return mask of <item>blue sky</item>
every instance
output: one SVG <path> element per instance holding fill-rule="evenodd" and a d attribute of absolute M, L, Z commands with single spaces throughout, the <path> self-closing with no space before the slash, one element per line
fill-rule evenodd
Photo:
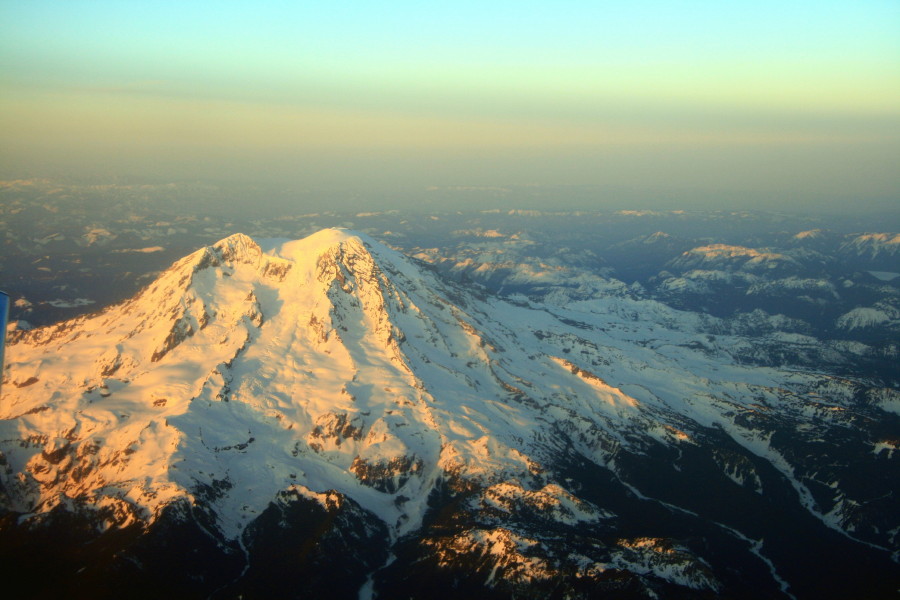
<path fill-rule="evenodd" d="M 709 192 L 807 193 L 885 198 L 897 194 L 900 144 L 900 2 L 455 2 L 112 2 L 72 0 L 61 2 L 0 0 L 0 149 L 4 176 L 76 173 L 103 178 L 115 173 L 137 177 L 272 178 L 300 185 L 363 189 L 375 185 L 525 184 L 530 183 L 695 188 Z M 772 155 L 797 166 L 762 172 Z M 719 176 L 694 176 L 713 158 Z"/>

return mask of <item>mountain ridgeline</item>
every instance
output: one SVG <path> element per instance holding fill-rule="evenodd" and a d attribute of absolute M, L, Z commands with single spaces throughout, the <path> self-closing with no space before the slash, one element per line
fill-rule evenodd
<path fill-rule="evenodd" d="M 133 298 L 95 314 L 11 335 L 0 408 L 0 567 L 6 580 L 30 597 L 391 598 L 770 598 L 889 597 L 900 585 L 900 498 L 895 494 L 900 475 L 900 395 L 895 390 L 822 373 L 738 364 L 728 349 L 754 344 L 752 337 L 703 333 L 692 315 L 636 299 L 614 311 L 585 311 L 524 300 L 512 302 L 440 277 L 437 270 L 352 230 L 327 229 L 301 240 L 260 240 L 237 234 L 181 259 Z"/>

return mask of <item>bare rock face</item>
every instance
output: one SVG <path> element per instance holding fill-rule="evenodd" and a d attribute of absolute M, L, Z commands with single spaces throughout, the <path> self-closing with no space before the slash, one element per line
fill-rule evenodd
<path fill-rule="evenodd" d="M 588 312 L 524 303 L 513 305 L 443 280 L 431 270 L 364 235 L 342 230 L 325 230 L 303 240 L 253 240 L 239 233 L 180 260 L 131 300 L 74 321 L 17 333 L 9 349 L 0 410 L 0 562 L 8 581 L 30 586 L 35 596 L 178 597 L 646 598 L 878 596 L 893 593 L 900 539 L 897 447 L 900 399 L 896 391 L 815 373 L 742 366 L 718 348 L 753 344 L 749 338 L 698 335 L 676 313 Z M 784 265 L 777 256 L 731 247 L 706 249 L 690 260 L 725 260 Z"/>

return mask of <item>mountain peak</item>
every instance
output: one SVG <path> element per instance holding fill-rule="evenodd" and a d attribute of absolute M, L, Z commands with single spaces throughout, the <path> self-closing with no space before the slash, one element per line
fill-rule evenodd
<path fill-rule="evenodd" d="M 825 233 L 823 229 L 818 228 L 814 229 L 802 231 L 794 235 L 792 239 L 797 240 L 818 239 L 823 237 L 824 233 Z"/>
<path fill-rule="evenodd" d="M 346 262 L 343 257 L 348 256 L 360 257 L 367 256 L 366 262 L 372 265 L 375 261 L 370 252 L 374 249 L 382 254 L 389 250 L 364 234 L 343 228 L 331 228 L 321 230 L 307 237 L 297 240 L 274 239 L 263 241 L 266 254 L 289 262 L 304 271 L 316 273 L 317 278 L 321 279 L 323 269 L 327 270 L 326 265 L 342 261 Z M 345 268 L 349 269 L 353 266 L 346 263 Z"/>
<path fill-rule="evenodd" d="M 242 233 L 235 233 L 215 243 L 211 248 L 217 251 L 224 260 L 231 260 L 238 257 L 244 258 L 259 257 L 262 252 L 260 246 L 250 237 Z"/>
<path fill-rule="evenodd" d="M 319 256 L 335 246 L 340 246 L 344 244 L 359 245 L 371 245 L 375 242 L 368 235 L 344 228 L 326 228 L 299 240 L 271 240 L 278 245 L 270 246 L 270 251 L 274 254 L 284 258 L 296 260 L 309 255 Z"/>
<path fill-rule="evenodd" d="M 227 264 L 233 265 L 240 264 L 256 265 L 265 270 L 269 263 L 283 261 L 294 263 L 306 263 L 314 261 L 336 248 L 345 247 L 354 247 L 357 252 L 368 253 L 367 248 L 380 245 L 365 234 L 342 228 L 326 228 L 299 240 L 277 239 L 264 239 L 260 243 L 244 233 L 235 233 L 195 252 L 173 265 L 173 270 L 189 264 L 194 273 L 210 267 L 217 267 Z"/>

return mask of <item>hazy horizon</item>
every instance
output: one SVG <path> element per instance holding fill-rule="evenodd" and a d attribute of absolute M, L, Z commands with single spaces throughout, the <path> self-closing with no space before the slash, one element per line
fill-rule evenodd
<path fill-rule="evenodd" d="M 900 195 L 900 6 L 890 2 L 743 3 L 715 6 L 699 2 L 644 2 L 615 5 L 571 2 L 549 6 L 501 2 L 434 7 L 402 2 L 385 6 L 364 1 L 345 6 L 298 3 L 32 2 L 0 2 L 0 179 L 41 178 L 106 183 L 121 181 L 144 183 L 195 181 L 256 191 L 255 204 L 280 193 L 322 192 L 310 206 L 357 195 L 360 209 L 419 208 L 435 189 L 568 189 L 563 195 L 505 194 L 510 206 L 551 201 L 563 208 L 584 209 L 630 202 L 645 208 L 763 208 L 796 211 L 890 211 Z M 488 193 L 464 198 L 458 193 L 441 201 L 479 204 Z"/>

